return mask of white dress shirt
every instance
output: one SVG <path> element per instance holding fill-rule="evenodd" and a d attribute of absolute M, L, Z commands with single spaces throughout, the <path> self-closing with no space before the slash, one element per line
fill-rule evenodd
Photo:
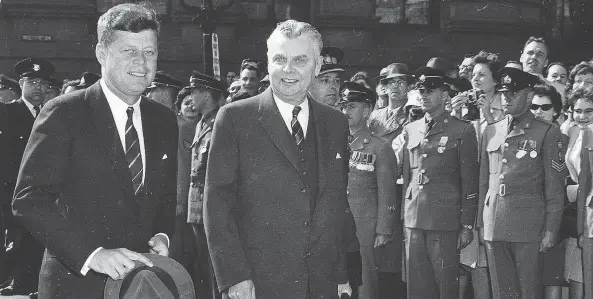
<path fill-rule="evenodd" d="M 295 106 L 287 103 L 281 100 L 274 95 L 273 97 L 275 102 L 284 121 L 290 133 L 292 134 L 292 129 L 291 122 L 293 117 L 292 112 Z M 297 119 L 301 126 L 303 130 L 303 135 L 306 139 L 307 133 L 308 123 L 310 111 L 309 110 L 308 100 L 306 97 L 305 100 L 298 106 L 301 107 L 301 110 L 297 116 Z"/>
<path fill-rule="evenodd" d="M 34 105 L 32 104 L 27 100 L 23 97 L 22 96 L 23 101 L 35 119 L 37 117 L 36 112 L 34 108 Z M 39 105 L 39 108 L 41 108 L 41 105 Z"/>
<path fill-rule="evenodd" d="M 123 148 L 125 154 L 125 128 L 128 117 L 126 111 L 128 107 L 133 107 L 134 111 L 132 117 L 132 121 L 138 135 L 141 154 L 143 165 L 143 183 L 145 178 L 146 168 L 145 147 L 143 133 L 141 111 L 140 106 L 141 98 L 131 106 L 126 103 L 115 95 L 106 85 L 104 79 L 100 79 L 100 84 L 103 92 L 106 98 L 113 116 L 120 139 L 122 148 Z M 81 270 L 82 275 L 86 275 L 90 269 L 89 264 L 92 259 L 99 250 L 103 249 L 103 247 L 99 247 L 89 255 Z M 163 235 L 167 241 L 167 247 L 169 247 L 170 242 L 168 236 L 162 232 L 156 235 Z"/>

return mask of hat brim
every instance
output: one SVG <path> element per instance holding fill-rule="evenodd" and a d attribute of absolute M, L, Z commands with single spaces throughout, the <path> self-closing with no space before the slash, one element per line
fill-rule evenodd
<path fill-rule="evenodd" d="M 397 74 L 392 74 L 384 76 L 379 80 L 385 80 L 393 78 L 399 78 L 403 77 L 408 78 L 414 77 L 412 75 L 408 74 L 403 74 L 399 73 Z"/>
<path fill-rule="evenodd" d="M 150 254 L 144 253 L 143 255 L 149 259 L 154 265 L 154 266 L 165 271 L 173 280 L 179 294 L 179 299 L 191 299 L 195 298 L 195 291 L 193 281 L 185 268 L 181 264 L 170 258 L 154 254 Z M 108 277 L 104 290 L 104 299 L 120 299 L 120 292 L 126 278 L 117 280 L 114 280 Z M 136 261 L 136 268 L 146 266 L 142 263 Z"/>
<path fill-rule="evenodd" d="M 340 65 L 336 64 L 324 64 L 326 65 L 322 65 L 319 75 L 320 75 L 332 72 L 345 72 L 344 68 Z"/>

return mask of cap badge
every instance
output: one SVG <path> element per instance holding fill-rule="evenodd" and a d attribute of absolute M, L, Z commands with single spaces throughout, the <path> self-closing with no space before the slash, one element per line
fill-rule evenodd
<path fill-rule="evenodd" d="M 512 82 L 512 80 L 510 76 L 508 75 L 506 75 L 506 76 L 502 78 L 502 83 L 505 84 L 511 84 Z"/>
<path fill-rule="evenodd" d="M 422 75 L 419 79 L 419 81 L 425 81 L 426 79 L 425 75 Z"/>
<path fill-rule="evenodd" d="M 350 92 L 351 91 L 347 88 L 342 91 L 343 96 L 347 96 Z"/>
<path fill-rule="evenodd" d="M 33 64 L 33 70 L 36 71 L 40 71 L 40 69 L 41 69 L 39 64 Z"/>
<path fill-rule="evenodd" d="M 337 59 L 333 57 L 332 57 L 329 55 L 325 55 L 324 60 L 324 64 L 337 64 Z"/>

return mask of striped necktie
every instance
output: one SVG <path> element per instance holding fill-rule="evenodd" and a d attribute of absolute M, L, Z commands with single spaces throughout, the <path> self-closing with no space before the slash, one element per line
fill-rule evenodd
<path fill-rule="evenodd" d="M 297 106 L 295 106 L 292 112 L 293 117 L 291 121 L 292 135 L 298 145 L 303 141 L 304 137 L 303 130 L 297 118 L 298 115 L 301 110 L 301 107 Z"/>
<path fill-rule="evenodd" d="M 143 165 L 139 141 L 138 135 L 132 121 L 133 117 L 134 109 L 133 107 L 128 107 L 126 111 L 128 118 L 126 123 L 125 136 L 126 149 L 125 156 L 131 173 L 134 190 L 137 195 L 142 185 L 143 175 Z"/>

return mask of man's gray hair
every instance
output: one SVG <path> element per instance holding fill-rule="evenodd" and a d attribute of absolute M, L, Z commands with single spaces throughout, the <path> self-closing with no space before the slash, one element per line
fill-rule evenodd
<path fill-rule="evenodd" d="M 271 44 L 276 36 L 281 36 L 289 39 L 293 39 L 307 34 L 310 38 L 314 46 L 314 50 L 316 55 L 320 55 L 323 44 L 322 38 L 320 33 L 313 26 L 308 23 L 294 20 L 288 20 L 278 24 L 274 31 L 272 32 L 267 40 L 267 45 L 269 50 Z"/>
<path fill-rule="evenodd" d="M 118 5 L 111 8 L 100 17 L 97 24 L 97 30 L 98 42 L 108 47 L 114 40 L 114 31 L 126 31 L 136 33 L 146 30 L 153 30 L 158 35 L 160 31 L 160 24 L 158 20 L 156 11 L 147 5 L 127 3 Z"/>

